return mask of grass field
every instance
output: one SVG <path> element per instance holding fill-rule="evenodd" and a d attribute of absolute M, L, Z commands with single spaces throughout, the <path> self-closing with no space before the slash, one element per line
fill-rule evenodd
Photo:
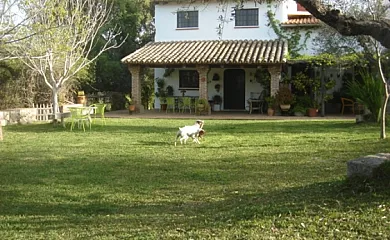
<path fill-rule="evenodd" d="M 157 119 L 109 119 L 106 126 L 94 125 L 92 131 L 68 130 L 47 124 L 4 127 L 4 141 L 0 143 L 0 239 L 390 239 L 390 197 L 389 182 L 382 185 L 366 182 L 354 184 L 346 180 L 346 161 L 359 157 L 380 152 L 390 152 L 390 140 L 379 140 L 379 127 L 375 125 L 356 125 L 353 120 L 303 121 L 205 120 L 206 137 L 199 146 L 191 142 L 174 147 L 173 141 L 178 126 L 193 124 L 193 120 Z"/>

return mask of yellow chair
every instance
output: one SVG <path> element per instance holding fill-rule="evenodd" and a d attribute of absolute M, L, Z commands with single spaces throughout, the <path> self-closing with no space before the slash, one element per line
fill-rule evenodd
<path fill-rule="evenodd" d="M 191 115 L 191 98 L 189 97 L 183 97 L 182 102 L 181 109 L 182 107 L 182 111 L 184 114 L 185 109 L 188 108 L 190 112 Z"/>
<path fill-rule="evenodd" d="M 106 125 L 105 116 L 105 112 L 106 104 L 102 103 L 98 103 L 90 105 L 90 107 L 95 107 L 94 112 L 94 118 L 96 119 L 98 115 L 102 121 L 102 125 Z"/>
<path fill-rule="evenodd" d="M 193 106 L 195 114 L 197 114 L 198 110 L 197 106 L 199 102 L 199 98 L 198 97 L 194 99 L 194 105 Z"/>
<path fill-rule="evenodd" d="M 172 112 L 175 112 L 175 99 L 172 97 L 167 97 L 166 102 L 167 100 L 167 104 L 166 113 L 168 113 L 168 111 L 170 108 L 174 111 Z"/>
<path fill-rule="evenodd" d="M 72 120 L 70 130 L 72 131 L 77 122 L 79 129 L 81 124 L 82 127 L 84 132 L 85 132 L 85 124 L 83 123 L 88 122 L 89 124 L 89 128 L 91 131 L 92 120 L 88 112 L 86 115 L 85 108 L 79 107 L 70 107 L 69 110 L 71 114 L 70 120 L 71 118 L 71 122 Z"/>

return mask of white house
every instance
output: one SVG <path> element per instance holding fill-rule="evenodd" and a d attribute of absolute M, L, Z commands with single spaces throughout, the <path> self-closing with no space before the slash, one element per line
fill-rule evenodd
<path fill-rule="evenodd" d="M 226 110 L 244 110 L 248 108 L 247 99 L 258 96 L 265 89 L 256 81 L 257 75 L 257 69 L 267 69 L 270 74 L 271 82 L 269 89 L 272 96 L 278 90 L 282 71 L 289 71 L 286 66 L 288 51 L 288 45 L 287 41 L 279 39 L 270 23 L 268 12 L 272 13 L 278 26 L 287 31 L 299 28 L 303 37 L 309 28 L 312 34 L 305 43 L 305 47 L 299 51 L 303 54 L 312 54 L 312 38 L 318 33 L 319 21 L 315 19 L 304 9 L 291 0 L 279 3 L 263 4 L 247 1 L 240 6 L 234 1 L 227 3 L 221 3 L 216 0 L 194 0 L 190 1 L 174 0 L 155 0 L 155 41 L 150 43 L 121 60 L 127 64 L 132 75 L 132 93 L 133 99 L 139 107 L 141 103 L 140 70 L 144 67 L 151 67 L 155 69 L 155 78 L 162 78 L 167 69 L 174 70 L 165 78 L 166 84 L 173 87 L 175 96 L 197 96 L 211 100 L 214 95 L 220 95 L 223 99 L 221 109 Z M 160 101 L 156 98 L 155 107 L 160 108 Z"/>

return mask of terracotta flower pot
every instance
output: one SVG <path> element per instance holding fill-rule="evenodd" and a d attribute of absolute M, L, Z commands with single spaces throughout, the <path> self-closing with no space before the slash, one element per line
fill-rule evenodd
<path fill-rule="evenodd" d="M 86 103 L 86 96 L 77 96 L 77 102 L 78 104 L 82 104 L 85 105 Z"/>
<path fill-rule="evenodd" d="M 275 110 L 271 108 L 268 108 L 267 113 L 268 116 L 273 116 L 275 112 Z"/>
<path fill-rule="evenodd" d="M 136 109 L 135 105 L 129 105 L 129 111 L 135 111 L 135 107 Z"/>
<path fill-rule="evenodd" d="M 311 117 L 316 117 L 317 115 L 317 111 L 319 111 L 315 108 L 310 108 L 306 111 L 308 111 L 308 116 Z"/>

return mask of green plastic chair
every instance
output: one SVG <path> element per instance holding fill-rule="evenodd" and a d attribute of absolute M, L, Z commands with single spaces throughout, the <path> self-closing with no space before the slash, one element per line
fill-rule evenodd
<path fill-rule="evenodd" d="M 191 115 L 191 98 L 189 97 L 183 97 L 182 100 L 182 104 L 181 106 L 183 114 L 186 108 L 187 109 L 188 108 L 190 112 Z"/>
<path fill-rule="evenodd" d="M 91 130 L 92 120 L 89 113 L 87 113 L 85 108 L 75 107 L 70 107 L 69 110 L 71 114 L 70 121 L 71 119 L 71 125 L 70 130 L 72 131 L 76 123 L 77 123 L 78 127 L 82 126 L 84 133 L 85 131 L 85 122 L 88 122 L 89 126 L 90 131 Z"/>
<path fill-rule="evenodd" d="M 105 115 L 105 109 L 107 105 L 103 103 L 98 103 L 90 105 L 90 107 L 97 107 L 94 110 L 94 118 L 96 119 L 98 116 L 102 121 L 102 125 L 106 125 L 105 117 L 104 113 Z"/>
<path fill-rule="evenodd" d="M 166 113 L 168 113 L 168 111 L 170 108 L 174 111 L 172 112 L 175 112 L 175 99 L 172 97 L 167 97 L 167 104 Z"/>

